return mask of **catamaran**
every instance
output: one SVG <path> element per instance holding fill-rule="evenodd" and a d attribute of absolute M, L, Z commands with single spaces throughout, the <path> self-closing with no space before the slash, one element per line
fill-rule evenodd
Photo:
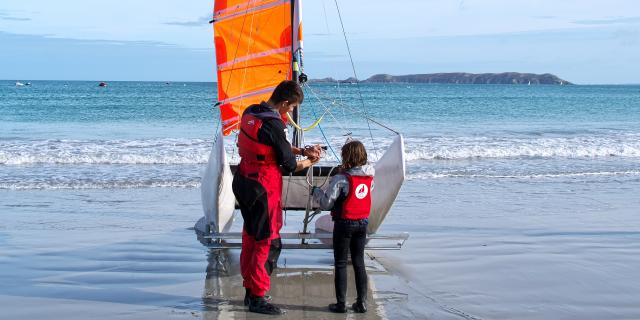
<path fill-rule="evenodd" d="M 301 9 L 301 0 L 216 0 L 212 20 L 216 55 L 218 100 L 216 104 L 220 110 L 221 126 L 214 141 L 212 149 L 201 183 L 202 204 L 204 215 L 194 226 L 199 240 L 205 245 L 212 248 L 232 248 L 240 246 L 241 233 L 230 232 L 234 219 L 236 203 L 232 188 L 233 173 L 237 164 L 230 164 L 225 147 L 225 143 L 232 148 L 236 140 L 228 137 L 238 133 L 240 119 L 245 107 L 268 100 L 274 88 L 283 80 L 294 80 L 301 84 L 305 91 L 313 90 L 307 82 L 307 77 L 303 69 L 303 43 Z M 332 224 L 329 214 L 319 210 L 311 195 L 312 186 L 322 186 L 337 170 L 331 165 L 316 165 L 303 171 L 283 176 L 282 207 L 289 212 L 299 212 L 304 215 L 299 232 L 281 233 L 284 249 L 332 248 L 330 243 Z M 405 166 L 404 143 L 402 135 L 373 119 L 363 112 L 354 112 L 353 116 L 363 116 L 367 122 L 379 125 L 392 133 L 392 141 L 382 156 L 373 163 L 376 171 L 372 193 L 372 205 L 368 229 L 368 249 L 399 249 L 408 237 L 406 233 L 390 235 L 380 234 L 378 230 L 388 214 L 405 178 Z M 293 146 L 300 147 L 305 143 L 304 132 L 320 126 L 324 113 L 310 126 L 304 129 L 300 124 L 300 116 L 304 109 L 304 104 L 288 116 L 288 123 L 292 128 L 291 141 Z M 325 114 L 331 113 L 331 106 L 325 106 Z M 311 232 L 311 224 L 315 217 L 315 230 Z"/>

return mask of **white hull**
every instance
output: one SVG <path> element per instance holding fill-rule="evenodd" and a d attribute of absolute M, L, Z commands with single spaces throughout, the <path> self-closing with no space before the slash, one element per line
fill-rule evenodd
<path fill-rule="evenodd" d="M 371 194 L 372 200 L 372 206 L 369 219 L 368 234 L 376 233 L 389 212 L 404 181 L 405 177 L 405 163 L 404 140 L 402 135 L 398 134 L 382 157 L 375 163 L 374 187 Z"/>
<path fill-rule="evenodd" d="M 213 146 L 209 160 L 204 172 L 201 183 L 201 193 L 204 218 L 195 225 L 196 230 L 206 233 L 217 233 L 228 232 L 233 222 L 233 216 L 235 208 L 235 197 L 232 190 L 232 181 L 233 177 L 226 157 L 222 132 L 219 132 Z"/>

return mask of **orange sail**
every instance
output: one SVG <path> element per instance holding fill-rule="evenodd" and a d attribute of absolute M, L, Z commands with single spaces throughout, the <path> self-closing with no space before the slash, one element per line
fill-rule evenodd
<path fill-rule="evenodd" d="M 292 18 L 292 0 L 216 0 L 214 8 L 214 36 L 216 53 L 218 92 L 224 135 L 228 135 L 238 128 L 240 117 L 245 108 L 253 104 L 266 101 L 277 84 L 284 80 L 291 80 L 293 76 L 292 65 L 292 51 L 300 47 L 301 38 L 300 27 L 296 28 L 295 32 L 292 36 L 292 23 L 296 22 L 299 27 L 299 18 Z M 292 47 L 293 35 L 297 39 Z M 297 14 L 297 9 L 293 15 Z"/>

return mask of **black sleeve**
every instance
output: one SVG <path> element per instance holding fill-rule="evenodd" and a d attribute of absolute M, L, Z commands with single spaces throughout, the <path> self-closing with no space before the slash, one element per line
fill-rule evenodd
<path fill-rule="evenodd" d="M 270 119 L 265 120 L 261 128 L 258 132 L 258 139 L 261 143 L 272 146 L 274 148 L 278 165 L 280 165 L 285 173 L 289 173 L 295 171 L 297 164 L 296 158 L 291 149 L 291 145 L 286 138 L 285 127 L 283 123 L 277 119 Z"/>

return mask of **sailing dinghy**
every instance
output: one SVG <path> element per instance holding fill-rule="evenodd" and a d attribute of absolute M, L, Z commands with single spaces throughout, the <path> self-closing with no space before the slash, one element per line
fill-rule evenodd
<path fill-rule="evenodd" d="M 301 12 L 301 0 L 216 0 L 212 19 L 216 53 L 218 96 L 221 126 L 214 141 L 210 157 L 202 179 L 201 193 L 204 216 L 196 223 L 195 228 L 199 240 L 205 245 L 212 248 L 234 248 L 240 246 L 241 232 L 230 232 L 234 219 L 236 203 L 231 187 L 236 164 L 229 163 L 225 147 L 234 148 L 241 115 L 246 107 L 268 100 L 274 88 L 283 80 L 298 81 L 306 92 L 314 90 L 306 83 L 307 78 L 302 69 L 303 46 Z M 333 226 L 328 214 L 320 211 L 310 195 L 312 186 L 322 186 L 327 179 L 337 171 L 335 166 L 324 166 L 316 165 L 303 171 L 283 176 L 283 189 L 282 202 L 283 210 L 300 212 L 305 215 L 299 233 L 281 233 L 284 248 L 308 249 L 313 248 L 331 248 L 330 241 Z M 388 129 L 393 133 L 392 142 L 385 152 L 374 164 L 376 171 L 372 193 L 372 206 L 368 230 L 369 236 L 368 249 L 400 249 L 409 234 L 384 235 L 376 233 L 389 212 L 405 178 L 404 140 L 403 136 L 370 118 L 364 113 L 357 113 L 368 121 Z M 304 131 L 320 125 L 322 116 L 309 128 L 300 127 L 300 112 L 304 110 L 304 104 L 289 115 L 289 123 L 292 127 L 291 141 L 293 146 L 300 147 L 304 145 Z M 310 231 L 311 222 L 317 216 L 314 233 Z M 340 159 L 335 159 L 337 167 Z M 326 113 L 331 110 L 326 107 Z"/>

